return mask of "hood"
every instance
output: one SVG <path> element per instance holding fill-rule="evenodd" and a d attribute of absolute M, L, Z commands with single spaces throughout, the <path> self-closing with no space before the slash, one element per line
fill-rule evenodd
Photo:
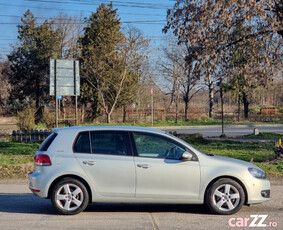
<path fill-rule="evenodd" d="M 241 160 L 228 157 L 219 156 L 215 155 L 211 156 L 206 156 L 209 158 L 213 161 L 215 161 L 219 164 L 228 166 L 229 165 L 233 166 L 231 165 L 246 167 L 251 167 L 256 168 L 262 170 L 257 166 L 249 162 L 248 162 Z"/>

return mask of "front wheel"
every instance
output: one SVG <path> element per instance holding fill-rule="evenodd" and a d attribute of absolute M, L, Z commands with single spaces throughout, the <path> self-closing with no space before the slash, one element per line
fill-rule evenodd
<path fill-rule="evenodd" d="M 213 213 L 218 214 L 230 215 L 235 213 L 239 211 L 243 205 L 245 200 L 245 194 L 243 189 L 241 185 L 235 181 L 231 179 L 225 178 L 221 179 L 220 179 L 211 185 L 208 189 L 206 195 L 206 202 L 209 208 Z"/>
<path fill-rule="evenodd" d="M 70 178 L 65 178 L 57 183 L 53 188 L 51 198 L 52 203 L 55 208 L 60 214 L 71 215 L 77 214 L 83 211 L 87 206 L 89 202 L 89 195 L 87 190 L 83 183 L 76 179 Z"/>

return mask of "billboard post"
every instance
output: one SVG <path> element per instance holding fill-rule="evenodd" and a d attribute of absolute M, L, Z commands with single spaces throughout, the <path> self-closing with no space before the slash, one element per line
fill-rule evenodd
<path fill-rule="evenodd" d="M 79 64 L 79 60 L 68 60 L 54 59 L 50 59 L 50 95 L 54 95 L 55 99 L 56 127 L 58 127 L 58 123 L 59 119 L 58 114 L 58 100 L 60 100 L 62 100 L 61 96 L 75 96 L 75 105 L 76 109 L 75 116 L 76 126 L 78 123 L 77 98 L 80 94 L 80 87 Z M 58 99 L 58 95 L 60 98 Z"/>

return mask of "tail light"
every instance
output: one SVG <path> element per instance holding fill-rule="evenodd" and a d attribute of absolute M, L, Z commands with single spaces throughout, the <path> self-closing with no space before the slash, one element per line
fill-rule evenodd
<path fill-rule="evenodd" d="M 34 160 L 35 165 L 40 166 L 51 166 L 52 164 L 50 159 L 48 155 L 40 154 L 39 155 L 35 155 Z"/>

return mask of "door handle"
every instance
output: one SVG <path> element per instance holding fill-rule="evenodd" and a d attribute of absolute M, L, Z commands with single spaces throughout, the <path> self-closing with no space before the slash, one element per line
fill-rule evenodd
<path fill-rule="evenodd" d="M 84 161 L 81 163 L 92 166 L 93 165 L 95 164 L 95 161 Z"/>
<path fill-rule="evenodd" d="M 150 167 L 148 164 L 137 164 L 137 167 L 146 169 Z"/>

